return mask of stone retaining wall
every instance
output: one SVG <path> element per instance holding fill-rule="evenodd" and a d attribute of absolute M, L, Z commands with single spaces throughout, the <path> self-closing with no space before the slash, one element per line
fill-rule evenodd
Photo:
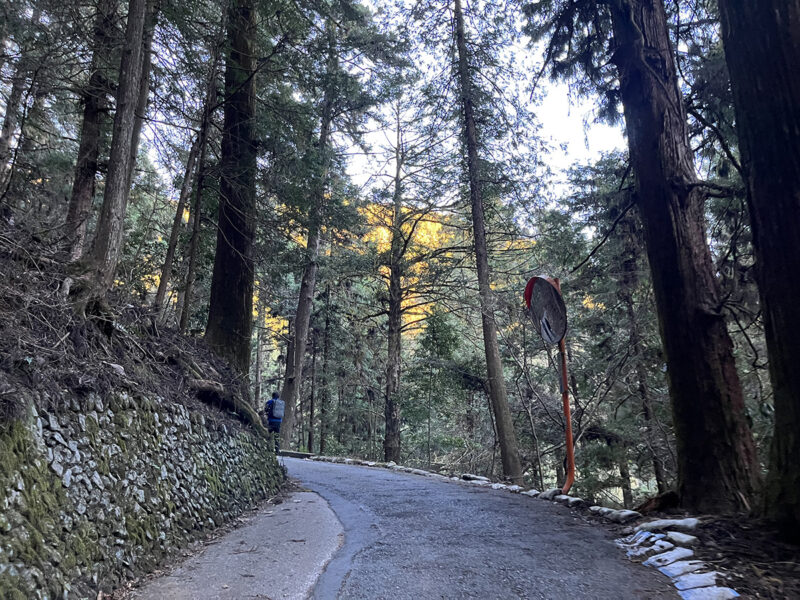
<path fill-rule="evenodd" d="M 96 598 L 99 590 L 109 591 L 124 580 L 153 569 L 162 558 L 205 532 L 235 517 L 245 509 L 275 492 L 285 477 L 268 442 L 224 414 L 206 416 L 174 402 L 115 393 L 104 399 L 92 392 L 81 399 L 71 398 L 62 409 L 46 408 L 54 403 L 44 394 L 15 400 L 25 404 L 28 417 L 0 425 L 0 598 L 11 600 L 34 598 Z"/>

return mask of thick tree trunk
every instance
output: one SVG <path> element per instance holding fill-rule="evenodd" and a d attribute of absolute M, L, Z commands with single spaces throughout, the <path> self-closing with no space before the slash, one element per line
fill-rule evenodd
<path fill-rule="evenodd" d="M 220 355 L 225 358 L 243 375 L 248 374 L 251 354 L 252 313 L 254 279 L 253 254 L 255 199 L 256 149 L 254 138 L 256 56 L 253 49 L 256 30 L 255 11 L 252 0 L 236 0 L 231 7 L 228 20 L 229 52 L 226 63 L 225 84 L 226 95 L 222 143 L 220 197 L 217 244 L 211 287 L 208 321 L 205 337 L 210 346 Z"/>
<path fill-rule="evenodd" d="M 129 193 L 129 182 L 131 150 L 136 130 L 136 109 L 139 101 L 144 48 L 143 39 L 148 4 L 148 0 L 130 0 L 125 42 L 121 62 L 108 172 L 103 202 L 91 251 L 88 256 L 89 280 L 86 291 L 93 296 L 102 296 L 111 287 L 122 246 L 124 230 L 124 221 Z"/>
<path fill-rule="evenodd" d="M 106 97 L 109 92 L 107 78 L 101 66 L 112 49 L 114 33 L 114 17 L 117 5 L 116 0 L 101 0 L 98 5 L 94 26 L 93 43 L 93 53 L 90 66 L 90 75 L 87 86 L 83 94 L 83 116 L 78 154 L 70 200 L 68 206 L 65 228 L 65 237 L 70 260 L 80 259 L 85 244 L 88 218 L 95 189 L 95 181 L 98 167 L 101 125 L 107 109 Z"/>
<path fill-rule="evenodd" d="M 796 365 L 800 352 L 800 314 L 798 310 L 800 259 L 800 43 L 800 0 L 720 0 L 723 37 L 734 97 L 756 258 L 756 270 L 764 322 L 775 408 L 775 428 L 766 489 L 766 515 L 780 523 L 787 536 L 800 540 L 800 372 Z"/>
<path fill-rule="evenodd" d="M 474 241 L 481 307 L 482 324 L 491 404 L 495 419 L 504 475 L 518 485 L 522 481 L 522 470 L 517 447 L 516 437 L 508 404 L 494 316 L 494 299 L 490 284 L 491 275 L 489 267 L 479 169 L 478 143 L 474 112 L 474 102 L 461 0 L 455 0 L 456 41 L 458 56 L 458 76 L 460 87 L 464 125 L 464 137 L 467 150 L 467 162 L 474 234 Z"/>
<path fill-rule="evenodd" d="M 281 434 L 284 445 L 288 447 L 291 439 L 294 422 L 294 408 L 296 404 L 301 384 L 310 319 L 316 282 L 322 220 L 324 211 L 325 195 L 328 174 L 329 152 L 329 139 L 332 122 L 334 95 L 335 91 L 329 83 L 324 92 L 321 109 L 321 123 L 318 147 L 321 164 L 320 178 L 315 184 L 313 204 L 310 212 L 304 271 L 302 276 L 295 319 L 294 357 L 292 361 L 292 369 L 287 371 L 281 396 L 286 402 L 285 415 L 281 430 Z M 335 53 L 332 24 L 328 23 L 325 30 L 329 40 L 327 67 L 327 76 L 331 79 L 338 69 L 338 59 Z"/>
<path fill-rule="evenodd" d="M 704 221 L 704 198 L 694 170 L 682 100 L 678 87 L 663 0 L 612 0 L 612 13 L 616 50 L 612 59 L 618 68 L 632 164 L 637 181 L 638 206 L 642 217 L 665 356 L 678 446 L 678 472 L 679 492 L 683 506 L 698 511 L 726 512 L 749 508 L 760 483 L 755 447 L 744 414 L 744 402 L 732 352 L 732 345 L 721 310 L 720 294 L 706 240 Z"/>

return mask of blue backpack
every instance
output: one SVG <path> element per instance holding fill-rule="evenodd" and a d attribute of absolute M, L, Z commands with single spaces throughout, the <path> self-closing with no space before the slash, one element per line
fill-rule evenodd
<path fill-rule="evenodd" d="M 268 419 L 273 420 L 282 420 L 284 416 L 285 407 L 285 403 L 281 398 L 276 398 L 271 401 L 270 408 L 268 412 Z"/>

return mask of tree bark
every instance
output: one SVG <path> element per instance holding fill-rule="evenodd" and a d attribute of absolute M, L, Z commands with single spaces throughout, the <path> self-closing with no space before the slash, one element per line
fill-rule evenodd
<path fill-rule="evenodd" d="M 253 0 L 236 0 L 232 3 L 228 20 L 228 32 L 230 48 L 226 63 L 224 117 L 221 164 L 220 199 L 217 242 L 205 339 L 218 354 L 228 360 L 243 376 L 249 372 L 251 353 L 253 289 L 254 285 L 253 254 L 255 202 L 256 146 L 254 139 L 255 95 L 255 79 L 256 59 L 253 48 L 256 30 Z"/>
<path fill-rule="evenodd" d="M 490 284 L 491 275 L 489 267 L 479 169 L 478 140 L 474 112 L 474 102 L 461 0 L 455 0 L 456 41 L 458 56 L 457 74 L 460 86 L 465 143 L 467 151 L 467 163 L 474 234 L 474 241 L 481 307 L 481 313 L 491 406 L 494 414 L 503 467 L 503 474 L 516 484 L 522 483 L 522 470 L 517 447 L 516 437 L 508 404 L 494 316 L 494 299 Z"/>
<path fill-rule="evenodd" d="M 701 512 L 727 512 L 749 508 L 759 486 L 759 471 L 753 440 L 744 415 L 744 403 L 729 336 L 721 310 L 720 294 L 705 236 L 704 197 L 697 180 L 688 139 L 685 113 L 678 86 L 663 0 L 611 0 L 611 8 L 616 49 L 612 59 L 618 69 L 632 165 L 637 181 L 637 203 L 642 217 L 662 340 L 664 347 L 678 448 L 678 486 L 683 506 Z"/>
<path fill-rule="evenodd" d="M 65 225 L 65 236 L 67 249 L 70 260 L 74 261 L 80 258 L 85 244 L 88 218 L 95 189 L 95 183 L 98 167 L 101 126 L 106 109 L 106 97 L 109 92 L 107 79 L 101 66 L 113 48 L 114 28 L 114 20 L 117 4 L 117 0 L 100 0 L 94 25 L 93 42 L 93 51 L 90 67 L 90 76 L 83 94 L 83 118 L 81 127 L 80 140 L 75 172 Z"/>
<path fill-rule="evenodd" d="M 89 270 L 87 286 L 84 291 L 90 296 L 102 297 L 112 285 L 117 264 L 121 250 L 124 231 L 124 221 L 129 193 L 129 181 L 131 150 L 136 128 L 136 115 L 143 62 L 142 57 L 144 50 L 143 38 L 148 0 L 130 0 L 125 41 L 122 55 L 107 179 L 102 207 L 92 248 L 87 258 Z"/>
<path fill-rule="evenodd" d="M 147 110 L 150 86 L 150 76 L 152 65 L 152 45 L 160 0 L 148 0 L 143 31 L 143 51 L 141 57 L 141 77 L 138 89 L 138 95 L 133 132 L 131 139 L 127 179 L 127 189 L 131 189 L 136 164 L 141 133 Z"/>
<path fill-rule="evenodd" d="M 756 259 L 756 272 L 764 321 L 775 410 L 775 426 L 765 497 L 765 514 L 780 524 L 783 531 L 789 538 L 800 539 L 800 377 L 796 362 L 800 352 L 800 313 L 797 309 L 800 260 L 800 109 L 800 0 L 720 0 L 723 40 L 732 84 Z"/>
<path fill-rule="evenodd" d="M 395 153 L 396 170 L 394 181 L 393 204 L 392 235 L 390 250 L 389 272 L 388 345 L 386 381 L 386 393 L 384 409 L 385 430 L 384 439 L 384 460 L 400 463 L 400 415 L 398 397 L 400 383 L 402 339 L 401 335 L 402 319 L 402 252 L 403 242 L 402 235 L 403 209 L 402 186 L 403 150 L 399 119 L 398 117 Z"/>

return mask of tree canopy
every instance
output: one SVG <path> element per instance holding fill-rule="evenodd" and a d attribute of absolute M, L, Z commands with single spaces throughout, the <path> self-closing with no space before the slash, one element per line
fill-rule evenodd
<path fill-rule="evenodd" d="M 524 308 L 522 292 L 533 275 L 559 277 L 568 314 L 566 346 L 577 471 L 575 492 L 596 502 L 631 507 L 650 496 L 676 490 L 685 508 L 718 512 L 757 511 L 783 522 L 787 535 L 800 537 L 800 410 L 794 277 L 800 258 L 797 116 L 800 40 L 790 25 L 800 19 L 798 1 L 522 0 L 445 2 L 333 0 L 156 0 L 13 1 L 0 14 L 0 208 L 5 236 L 34 236 L 67 271 L 60 291 L 78 315 L 112 335 L 115 305 L 146 305 L 155 328 L 201 337 L 248 383 L 249 402 L 259 410 L 273 389 L 287 401 L 282 441 L 297 449 L 488 474 L 543 488 L 564 485 L 566 453 L 557 349 L 545 343 Z M 624 128 L 627 146 L 556 172 L 551 157 L 563 151 L 541 135 L 542 99 L 556 79 L 595 108 L 584 126 L 594 136 L 593 119 Z"/>

